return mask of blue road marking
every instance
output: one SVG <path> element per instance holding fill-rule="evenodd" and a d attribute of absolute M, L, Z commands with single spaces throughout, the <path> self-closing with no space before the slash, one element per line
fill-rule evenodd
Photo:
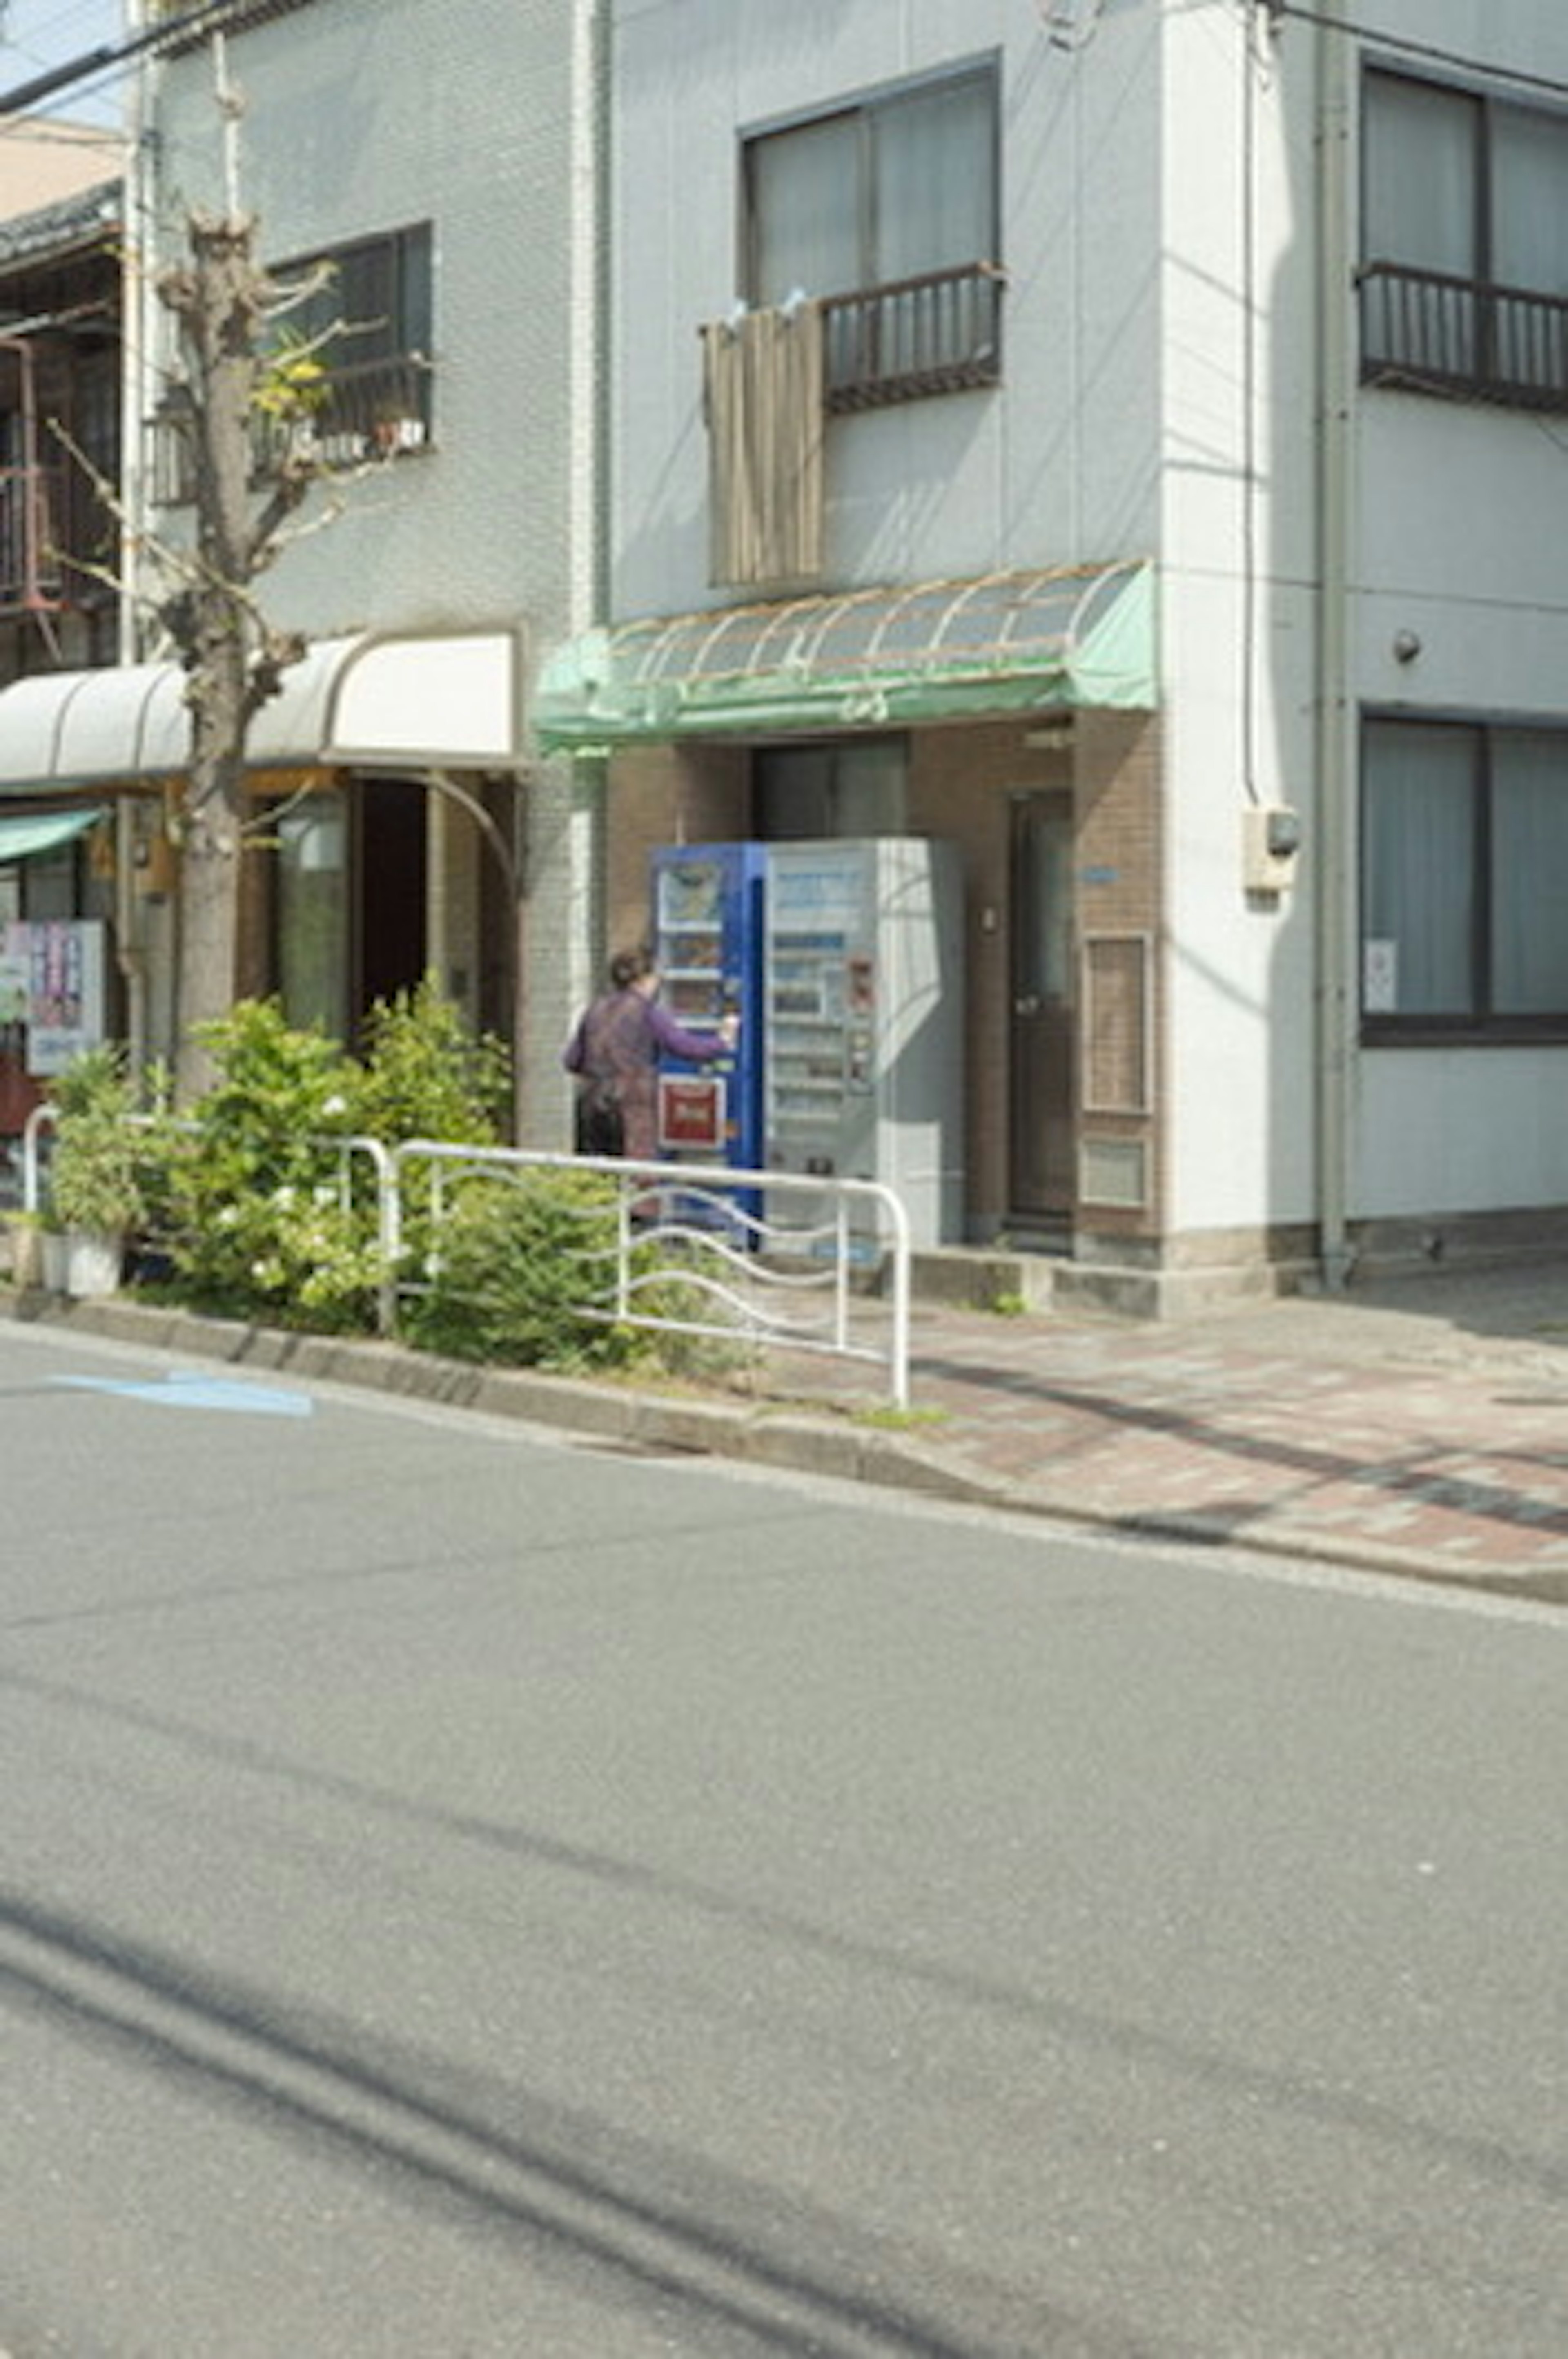
<path fill-rule="evenodd" d="M 54 1384 L 179 1408 L 224 1413 L 245 1413 L 298 1418 L 313 1415 L 314 1402 L 307 1393 L 282 1390 L 211 1375 L 200 1371 L 173 1371 L 165 1378 L 146 1380 L 114 1379 L 92 1375 L 71 1375 L 50 1378 Z"/>

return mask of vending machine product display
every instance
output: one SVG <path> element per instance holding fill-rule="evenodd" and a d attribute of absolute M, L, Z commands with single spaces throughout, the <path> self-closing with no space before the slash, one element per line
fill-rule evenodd
<path fill-rule="evenodd" d="M 682 1025 L 699 1030 L 733 1010 L 741 1019 L 736 1055 L 729 1072 L 667 1060 L 660 1081 L 661 1153 L 680 1158 L 809 1176 L 876 1180 L 899 1190 L 917 1245 L 962 1236 L 962 886 L 956 847 L 918 838 L 706 845 L 657 851 L 652 866 L 654 933 L 666 1004 Z M 759 1209 L 784 1225 L 809 1225 L 815 1208 L 792 1189 Z"/>
<path fill-rule="evenodd" d="M 782 843 L 769 847 L 765 911 L 764 1157 L 769 1170 L 878 1180 L 895 1189 L 905 1205 L 916 1245 L 956 1240 L 962 1234 L 962 885 L 955 847 L 925 839 L 889 839 Z"/>
<path fill-rule="evenodd" d="M 735 1053 L 719 1065 L 695 1065 L 669 1057 L 662 1060 L 658 1097 L 660 1152 L 674 1158 L 754 1169 L 762 1160 L 762 1016 L 761 958 L 764 847 L 741 842 L 659 849 L 653 857 L 654 940 L 665 1006 L 683 1027 L 697 1034 L 716 1029 L 726 1014 L 740 1017 Z"/>

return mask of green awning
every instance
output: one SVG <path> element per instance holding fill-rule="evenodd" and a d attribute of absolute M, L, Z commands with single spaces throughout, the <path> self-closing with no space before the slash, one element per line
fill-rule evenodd
<path fill-rule="evenodd" d="M 582 635 L 561 647 L 545 665 L 535 704 L 536 734 L 545 749 L 601 754 L 623 743 L 687 737 L 756 737 L 799 731 L 838 731 L 1087 707 L 1151 711 L 1156 703 L 1152 566 L 1136 560 L 1101 567 L 999 573 L 973 579 L 849 592 L 636 621 Z"/>
<path fill-rule="evenodd" d="M 104 815 L 102 805 L 74 810 L 0 818 L 0 868 L 56 851 L 90 831 Z"/>

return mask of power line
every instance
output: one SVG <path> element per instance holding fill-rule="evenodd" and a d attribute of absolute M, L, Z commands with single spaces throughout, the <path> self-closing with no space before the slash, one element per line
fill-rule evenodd
<path fill-rule="evenodd" d="M 0 92 L 0 116 L 20 114 L 155 47 L 179 37 L 197 34 L 232 12 L 236 0 L 206 0 L 181 16 L 167 18 L 114 42 L 103 43 L 5 92 Z"/>
<path fill-rule="evenodd" d="M 1546 92 L 1558 96 L 1568 96 L 1568 79 L 1501 65 L 1495 60 L 1479 58 L 1418 39 L 1352 22 L 1316 6 L 1301 5 L 1301 0 L 1267 0 L 1272 14 L 1346 35 L 1403 55 Z"/>

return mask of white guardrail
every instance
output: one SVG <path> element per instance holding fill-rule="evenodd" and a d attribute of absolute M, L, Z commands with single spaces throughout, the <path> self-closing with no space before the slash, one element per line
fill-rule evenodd
<path fill-rule="evenodd" d="M 826 1354 L 881 1367 L 891 1405 L 906 1409 L 910 1396 L 911 1239 L 906 1211 L 895 1190 L 879 1182 L 728 1167 L 643 1162 L 416 1138 L 395 1144 L 357 1136 L 330 1142 L 340 1156 L 341 1187 L 349 1193 L 356 1158 L 373 1174 L 381 1268 L 376 1321 L 382 1335 L 396 1335 L 401 1305 L 428 1283 L 428 1269 L 410 1267 L 404 1247 L 410 1207 L 417 1200 L 429 1251 L 438 1259 L 442 1222 L 466 1182 L 507 1178 L 520 1184 L 538 1170 L 598 1173 L 613 1187 L 612 1244 L 584 1249 L 581 1315 L 619 1324 L 764 1349 Z M 46 1104 L 30 1114 L 22 1138 L 23 1209 L 37 1213 L 48 1195 L 39 1142 L 54 1111 Z M 584 1209 L 603 1236 L 603 1205 Z"/>

